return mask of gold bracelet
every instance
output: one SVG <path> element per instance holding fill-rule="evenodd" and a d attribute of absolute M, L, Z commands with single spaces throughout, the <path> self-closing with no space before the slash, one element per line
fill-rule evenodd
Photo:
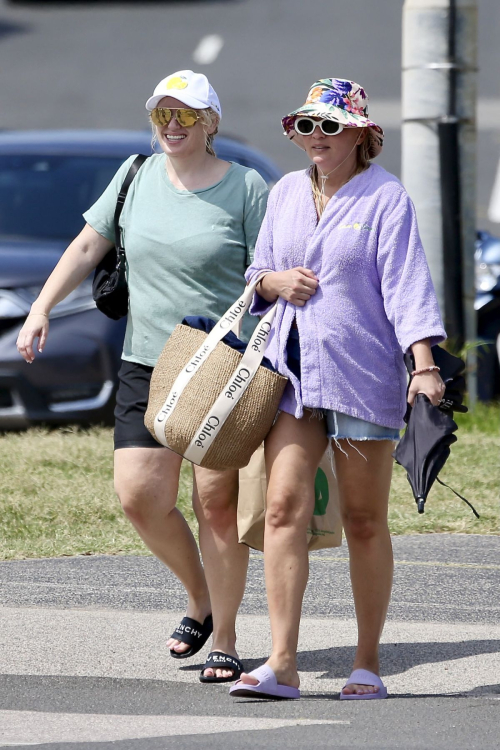
<path fill-rule="evenodd" d="M 47 317 L 48 319 L 49 315 L 50 314 L 43 312 L 30 311 L 29 315 L 33 315 L 33 314 L 37 315 L 41 315 Z"/>

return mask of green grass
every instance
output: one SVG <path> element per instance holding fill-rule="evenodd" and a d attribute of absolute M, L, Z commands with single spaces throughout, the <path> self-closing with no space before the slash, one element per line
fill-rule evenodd
<path fill-rule="evenodd" d="M 458 425 L 460 432 L 458 433 L 460 436 L 465 432 L 469 433 L 478 432 L 488 435 L 500 437 L 500 401 L 488 404 L 478 402 L 473 410 L 465 414 L 457 413 L 454 418 Z"/>
<path fill-rule="evenodd" d="M 123 514 L 113 491 L 112 472 L 112 430 L 105 428 L 90 429 L 64 428 L 56 430 L 34 429 L 25 432 L 0 435 L 0 559 L 59 556 L 81 554 L 149 554 Z M 436 484 L 431 491 L 424 516 L 418 514 L 404 470 L 396 465 L 391 491 L 390 526 L 392 534 L 451 532 L 500 534 L 500 405 L 490 406 L 479 405 L 472 414 L 456 416 L 460 426 L 458 443 L 452 447 L 452 453 L 440 476 L 442 480 L 470 499 L 482 517 L 477 521 L 467 506 L 448 490 Z M 195 532 L 196 526 L 190 503 L 191 473 L 189 465 L 183 465 L 178 505 Z"/>
<path fill-rule="evenodd" d="M 392 486 L 389 519 L 392 534 L 451 532 L 489 534 L 500 534 L 500 403 L 486 404 L 478 402 L 474 409 L 465 414 L 457 413 L 454 417 L 458 425 L 458 441 L 452 448 L 450 457 L 440 474 L 440 479 L 468 499 L 482 517 L 477 520 L 471 510 L 449 490 L 436 483 L 430 492 L 424 515 L 418 515 L 404 470 L 396 464 Z"/>
<path fill-rule="evenodd" d="M 68 428 L 57 430 L 32 429 L 26 432 L 0 435 L 0 559 L 104 553 L 148 554 L 147 550 L 123 514 L 113 489 L 113 442 L 111 429 L 97 428 L 86 430 Z M 193 519 L 188 499 L 190 492 L 190 472 L 187 466 L 182 473 L 180 506 L 192 523 Z"/>

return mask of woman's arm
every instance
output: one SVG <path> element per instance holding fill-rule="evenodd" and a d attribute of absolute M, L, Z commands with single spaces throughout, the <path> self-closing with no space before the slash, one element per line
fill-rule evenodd
<path fill-rule="evenodd" d="M 421 342 L 429 339 L 430 346 L 439 343 L 446 338 L 435 292 L 432 282 L 424 250 L 419 236 L 414 206 L 402 187 L 396 187 L 386 200 L 386 204 L 380 224 L 377 253 L 377 267 L 386 316 L 392 325 L 401 350 L 405 353 L 416 342 Z"/>
<path fill-rule="evenodd" d="M 408 393 L 408 402 L 412 405 L 417 393 L 425 393 L 433 405 L 438 405 L 444 393 L 445 387 L 437 369 L 426 370 L 435 366 L 430 347 L 446 338 L 425 254 L 419 236 L 414 206 L 402 188 L 393 197 L 387 208 L 387 217 L 380 228 L 377 258 L 377 264 L 386 314 L 394 329 L 396 337 L 403 352 L 411 349 L 415 362 L 415 371 L 425 370 L 420 374 L 412 376 Z"/>
<path fill-rule="evenodd" d="M 245 274 L 248 284 L 259 274 L 265 270 L 266 274 L 257 286 L 253 304 L 250 309 L 250 313 L 256 315 L 262 315 L 266 313 L 270 306 L 280 297 L 291 303 L 301 307 L 314 295 L 318 286 L 318 280 L 313 271 L 302 267 L 297 267 L 284 271 L 275 271 L 273 227 L 276 205 L 279 199 L 280 183 L 276 184 L 269 195 L 266 213 L 261 226 L 255 250 L 255 256 L 252 263 Z"/>
<path fill-rule="evenodd" d="M 32 363 L 35 357 L 33 349 L 34 339 L 39 338 L 38 350 L 42 352 L 47 338 L 49 327 L 48 317 L 52 308 L 68 296 L 89 274 L 99 263 L 113 246 L 112 242 L 102 236 L 87 224 L 81 232 L 69 246 L 62 256 L 31 308 L 30 312 L 19 334 L 17 341 L 18 350 L 27 363 Z"/>
<path fill-rule="evenodd" d="M 430 339 L 425 339 L 411 344 L 411 350 L 414 357 L 415 365 L 415 371 L 426 370 L 420 374 L 414 375 L 411 379 L 408 394 L 408 403 L 412 406 L 417 393 L 424 393 L 429 399 L 433 405 L 437 406 L 442 398 L 445 390 L 445 385 L 439 374 L 439 370 L 430 370 L 426 369 L 435 367 L 431 349 Z"/>

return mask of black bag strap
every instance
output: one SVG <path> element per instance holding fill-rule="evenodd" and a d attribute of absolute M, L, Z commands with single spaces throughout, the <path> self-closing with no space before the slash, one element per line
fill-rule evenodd
<path fill-rule="evenodd" d="M 122 247 L 121 236 L 119 221 L 126 197 L 129 189 L 137 173 L 142 165 L 148 157 L 140 153 L 134 160 L 127 173 L 118 195 L 114 216 L 115 247 L 118 255 L 125 252 L 124 247 Z"/>
<path fill-rule="evenodd" d="M 479 520 L 480 516 L 472 504 L 464 497 L 448 485 L 446 484 L 437 477 L 436 476 L 436 481 L 437 479 L 438 483 L 445 487 L 449 489 L 458 497 L 466 503 L 472 510 L 475 516 L 476 516 Z"/>

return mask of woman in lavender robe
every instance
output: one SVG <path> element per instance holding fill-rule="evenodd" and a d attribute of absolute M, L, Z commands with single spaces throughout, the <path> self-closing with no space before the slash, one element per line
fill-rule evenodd
<path fill-rule="evenodd" d="M 314 476 L 329 439 L 334 453 L 343 523 L 350 554 L 350 570 L 358 627 L 358 643 L 352 672 L 340 694 L 341 699 L 381 699 L 388 693 L 380 678 L 378 647 L 391 595 L 393 558 L 387 519 L 394 446 L 403 425 L 407 386 L 403 355 L 410 348 L 416 361 L 408 396 L 410 404 L 419 391 L 437 405 L 445 388 L 432 357 L 431 346 L 444 340 L 445 334 L 417 225 L 413 204 L 398 179 L 370 161 L 383 149 L 383 130 L 369 119 L 366 92 L 355 82 L 330 78 L 315 82 L 304 105 L 283 119 L 284 132 L 304 149 L 312 163 L 308 169 L 286 175 L 272 190 L 247 281 L 263 270 L 269 271 L 258 286 L 252 312 L 260 316 L 277 300 L 277 312 L 266 355 L 289 380 L 278 419 L 265 444 L 269 482 L 265 534 L 265 569 L 273 647 L 266 665 L 242 677 L 231 690 L 232 695 L 300 697 L 296 655 L 302 600 L 308 576 L 306 529 L 314 507 Z"/>

